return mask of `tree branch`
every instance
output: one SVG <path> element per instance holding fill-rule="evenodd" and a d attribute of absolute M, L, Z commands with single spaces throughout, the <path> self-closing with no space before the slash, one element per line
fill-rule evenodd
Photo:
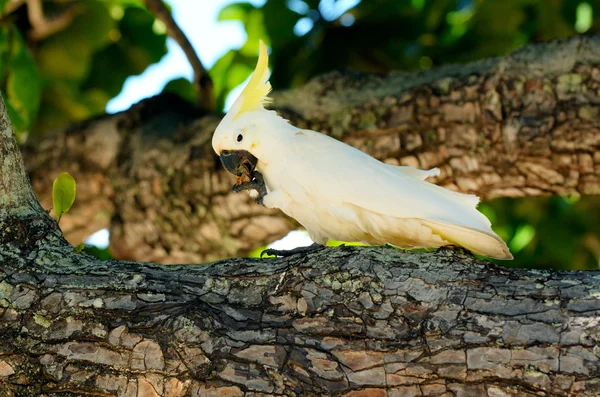
<path fill-rule="evenodd" d="M 78 10 L 75 4 L 65 9 L 58 15 L 48 18 L 44 13 L 42 0 L 12 0 L 7 3 L 0 14 L 6 15 L 10 14 L 24 4 L 27 3 L 27 14 L 31 28 L 28 34 L 29 38 L 36 41 L 40 41 L 51 35 L 64 29 L 71 23 L 78 12 Z"/>
<path fill-rule="evenodd" d="M 0 92 L 0 216 L 6 216 L 25 215 L 40 212 L 41 208 L 32 188 L 24 168 L 23 161 L 19 151 L 12 125 L 8 116 L 2 95 Z"/>
<path fill-rule="evenodd" d="M 478 194 L 483 199 L 554 194 L 571 195 L 600 194 L 600 68 L 600 36 L 592 36 L 526 47 L 507 57 L 417 73 L 370 76 L 336 72 L 315 79 L 300 89 L 274 94 L 276 108 L 294 124 L 327 133 L 386 162 L 424 168 L 441 167 L 441 175 L 435 182 L 451 189 Z M 82 184 L 74 208 L 60 221 L 73 244 L 110 223 L 114 253 L 121 258 L 169 263 L 195 263 L 244 254 L 281 237 L 298 225 L 281 214 L 253 204 L 248 195 L 231 193 L 233 178 L 223 170 L 211 148 L 210 139 L 219 119 L 213 116 L 200 119 L 182 102 L 168 96 L 145 101 L 120 114 L 45 135 L 25 151 L 26 163 L 38 195 L 46 208 L 50 202 L 51 181 L 62 171 L 68 171 Z"/>
<path fill-rule="evenodd" d="M 0 388 L 6 395 L 128 395 L 161 396 L 210 395 L 364 396 L 453 394 L 457 395 L 568 396 L 596 396 L 600 390 L 600 362 L 597 349 L 600 305 L 600 272 L 558 272 L 503 268 L 478 260 L 461 250 L 443 249 L 433 253 L 412 253 L 389 248 L 349 247 L 326 249 L 282 259 L 233 259 L 207 265 L 172 266 L 118 261 L 104 262 L 77 252 L 63 238 L 56 224 L 38 204 L 23 212 L 21 200 L 36 200 L 26 178 L 14 135 L 0 100 L 0 163 L 3 188 L 0 192 Z"/>
<path fill-rule="evenodd" d="M 258 393 L 298 396 L 338 396 L 431 395 L 432 391 L 457 395 L 566 396 L 595 396 L 600 389 L 597 344 L 600 272 L 557 272 L 505 269 L 449 249 L 433 253 L 410 253 L 393 249 L 354 247 L 322 250 L 314 254 L 274 260 L 236 259 L 203 266 L 161 266 L 144 263 L 101 262 L 43 238 L 36 243 L 43 251 L 16 243 L 6 246 L 0 236 L 1 317 L 0 377 L 4 390 L 31 394 L 67 392 L 79 394 L 180 396 L 187 395 L 252 395 Z M 44 236 L 46 232 L 27 227 L 27 233 Z M 34 372 L 45 376 L 26 376 Z"/>
<path fill-rule="evenodd" d="M 213 88 L 212 81 L 208 73 L 202 64 L 191 43 L 185 34 L 177 24 L 162 0 L 144 0 L 144 3 L 148 9 L 155 17 L 166 25 L 168 35 L 174 39 L 184 52 L 194 72 L 194 85 L 195 85 L 201 110 L 207 113 L 214 113 L 216 104 L 213 93 Z"/>

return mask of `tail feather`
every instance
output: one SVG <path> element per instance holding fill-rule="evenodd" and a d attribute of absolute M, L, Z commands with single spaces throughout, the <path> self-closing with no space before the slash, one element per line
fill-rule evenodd
<path fill-rule="evenodd" d="M 427 220 L 421 220 L 422 224 L 426 225 L 443 238 L 455 244 L 463 247 L 474 253 L 480 254 L 492 258 L 504 260 L 511 260 L 513 257 L 507 245 L 499 236 L 474 229 L 472 229 L 462 226 Z"/>

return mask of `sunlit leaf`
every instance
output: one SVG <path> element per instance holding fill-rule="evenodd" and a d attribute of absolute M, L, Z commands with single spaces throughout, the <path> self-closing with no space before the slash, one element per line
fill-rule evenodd
<path fill-rule="evenodd" d="M 23 39 L 15 27 L 12 33 L 12 45 L 9 62 L 9 66 L 6 83 L 7 101 L 9 116 L 13 121 L 14 126 L 17 131 L 21 132 L 30 128 L 37 114 L 40 105 L 41 95 L 41 81 L 37 67 Z"/>
<path fill-rule="evenodd" d="M 263 21 L 263 13 L 258 9 L 254 9 L 249 12 L 246 18 L 245 24 L 244 24 L 247 35 L 247 40 L 244 46 L 239 50 L 243 55 L 250 56 L 255 56 L 258 54 L 259 46 L 259 40 L 261 40 L 268 46 L 270 45 L 270 41 L 265 29 L 265 25 Z"/>
<path fill-rule="evenodd" d="M 162 92 L 168 92 L 176 94 L 180 97 L 192 103 L 196 103 L 197 101 L 196 92 L 193 84 L 188 80 L 184 78 L 178 78 L 170 81 L 165 85 Z"/>
<path fill-rule="evenodd" d="M 593 9 L 589 3 L 583 2 L 585 3 L 581 3 L 577 6 L 576 13 L 576 17 L 575 28 L 578 33 L 583 33 L 590 29 L 592 25 L 593 19 Z"/>
<path fill-rule="evenodd" d="M 250 12 L 256 8 L 253 5 L 247 2 L 242 2 L 238 3 L 233 3 L 226 6 L 219 12 L 217 20 L 220 21 L 227 21 L 236 20 L 244 22 L 249 12 Z"/>
<path fill-rule="evenodd" d="M 263 251 L 267 249 L 267 246 L 261 246 L 263 247 L 259 247 L 250 252 L 248 255 L 249 258 L 260 258 Z M 264 258 L 265 257 L 271 257 L 267 255 L 266 255 L 262 257 Z"/>
<path fill-rule="evenodd" d="M 66 172 L 61 174 L 54 180 L 52 193 L 54 210 L 58 223 L 64 213 L 68 212 L 75 200 L 76 194 L 76 183 L 73 177 Z"/>
<path fill-rule="evenodd" d="M 526 246 L 531 242 L 535 235 L 535 230 L 533 226 L 529 224 L 525 224 L 518 228 L 517 231 L 511 241 L 509 242 L 509 246 L 512 253 L 515 254 L 519 252 Z"/>
<path fill-rule="evenodd" d="M 21 132 L 26 131 L 29 124 L 28 119 L 25 118 L 23 114 L 16 109 L 12 104 L 8 95 L 5 95 L 6 102 L 5 103 L 8 115 L 15 130 L 16 135 L 18 140 Z"/>
<path fill-rule="evenodd" d="M 222 109 L 228 94 L 248 77 L 253 70 L 257 59 L 257 55 L 247 56 L 237 51 L 231 50 L 222 57 L 214 64 L 209 73 L 213 78 L 213 87 L 218 109 Z"/>

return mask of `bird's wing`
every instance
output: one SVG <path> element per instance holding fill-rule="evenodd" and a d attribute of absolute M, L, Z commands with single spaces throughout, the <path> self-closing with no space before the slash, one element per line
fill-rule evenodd
<path fill-rule="evenodd" d="M 403 167 L 396 167 L 382 163 L 360 151 L 323 134 L 307 130 L 303 130 L 286 141 L 285 160 L 286 173 L 307 193 L 318 199 L 332 203 L 349 203 L 368 210 L 388 216 L 404 218 L 416 218 L 462 226 L 493 234 L 489 220 L 475 208 L 479 200 L 476 196 L 451 191 L 422 180 L 433 171 L 408 170 Z"/>

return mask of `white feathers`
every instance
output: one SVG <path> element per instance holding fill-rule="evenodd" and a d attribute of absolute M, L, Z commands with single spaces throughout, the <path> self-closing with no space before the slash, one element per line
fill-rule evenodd
<path fill-rule="evenodd" d="M 307 228 L 314 241 L 324 243 L 329 238 L 344 241 L 358 241 L 371 244 L 390 244 L 402 247 L 437 247 L 450 244 L 460 245 L 474 252 L 496 258 L 505 259 L 512 258 L 505 243 L 492 231 L 489 220 L 475 208 L 479 200 L 476 196 L 454 192 L 425 181 L 427 177 L 440 175 L 437 169 L 425 171 L 385 164 L 358 150 L 325 135 L 309 130 L 299 130 L 277 117 L 266 124 L 273 124 L 273 129 L 265 128 L 262 132 L 266 140 L 273 142 L 265 160 L 268 164 L 259 165 L 259 171 L 264 175 L 270 191 L 274 191 L 279 199 L 266 202 L 290 215 Z"/>
<path fill-rule="evenodd" d="M 439 168 L 435 168 L 428 170 L 423 170 L 417 169 L 407 166 L 397 166 L 388 164 L 388 168 L 394 172 L 399 172 L 405 175 L 415 177 L 419 179 L 424 180 L 431 177 L 436 177 L 440 175 L 440 171 Z"/>
<path fill-rule="evenodd" d="M 258 159 L 257 169 L 263 176 L 269 193 L 263 198 L 266 207 L 279 209 L 295 219 L 307 229 L 312 240 L 324 244 L 329 238 L 344 241 L 355 241 L 378 245 L 387 243 L 401 247 L 438 247 L 451 244 L 460 245 L 476 253 L 499 259 L 513 259 L 507 246 L 492 230 L 489 220 L 475 208 L 480 200 L 475 196 L 451 191 L 426 181 L 430 177 L 439 176 L 439 169 L 435 168 L 427 171 L 385 164 L 358 150 L 323 134 L 308 130 L 300 130 L 272 112 L 256 106 L 266 86 L 266 49 L 261 55 L 256 75 L 251 80 L 255 91 L 251 106 L 245 107 L 241 117 L 227 117 L 221 122 L 213 139 L 213 146 L 218 153 L 223 150 L 247 150 Z M 235 131 L 256 131 L 246 136 L 241 144 L 234 142 Z M 231 109 L 239 113 L 241 104 Z"/>

